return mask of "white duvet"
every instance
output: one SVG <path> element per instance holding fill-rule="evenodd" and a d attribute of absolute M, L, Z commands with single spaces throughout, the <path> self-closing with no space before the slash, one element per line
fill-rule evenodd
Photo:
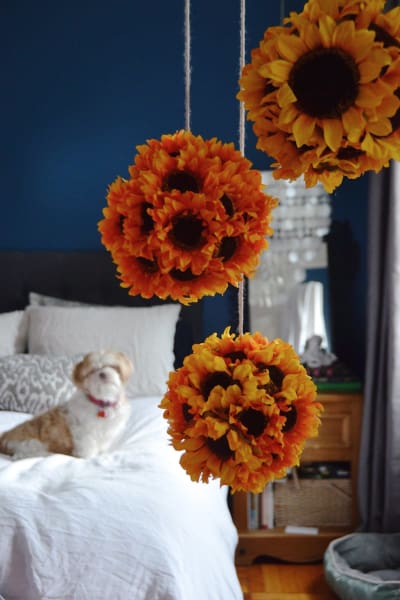
<path fill-rule="evenodd" d="M 234 552 L 237 541 L 237 534 L 227 507 L 226 490 L 220 488 L 217 480 L 209 484 L 193 483 L 179 465 L 179 455 L 169 444 L 166 432 L 166 423 L 158 406 L 160 398 L 137 398 L 131 401 L 132 411 L 128 428 L 109 453 L 89 460 L 56 455 L 13 462 L 0 454 L 0 597 L 9 600 L 240 600 L 242 596 L 234 565 Z M 20 413 L 0 412 L 0 430 L 5 430 L 29 416 Z"/>

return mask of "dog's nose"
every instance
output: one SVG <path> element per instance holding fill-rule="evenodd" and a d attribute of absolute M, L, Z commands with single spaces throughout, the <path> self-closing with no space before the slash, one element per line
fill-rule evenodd
<path fill-rule="evenodd" d="M 107 379 L 107 375 L 104 371 L 100 371 L 99 374 L 99 378 L 103 380 L 106 380 Z"/>

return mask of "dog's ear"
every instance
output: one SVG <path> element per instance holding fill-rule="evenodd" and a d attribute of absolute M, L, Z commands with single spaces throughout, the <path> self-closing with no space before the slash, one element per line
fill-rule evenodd
<path fill-rule="evenodd" d="M 116 355 L 118 356 L 119 366 L 121 379 L 124 383 L 129 379 L 132 374 L 134 370 L 133 363 L 128 356 L 121 352 L 117 352 Z"/>
<path fill-rule="evenodd" d="M 72 373 L 72 380 L 74 384 L 79 388 L 82 384 L 83 380 L 84 380 L 87 367 L 87 364 L 88 360 L 86 355 L 81 361 L 74 366 Z"/>

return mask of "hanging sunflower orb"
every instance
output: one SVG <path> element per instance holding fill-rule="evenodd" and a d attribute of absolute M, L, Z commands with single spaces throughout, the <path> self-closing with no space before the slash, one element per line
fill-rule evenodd
<path fill-rule="evenodd" d="M 245 65 L 240 80 L 239 99 L 244 102 L 248 119 L 252 121 L 258 148 L 274 158 L 274 177 L 294 180 L 303 174 L 307 186 L 311 187 L 321 182 L 329 193 L 342 183 L 344 177 L 354 179 L 371 170 L 377 172 L 388 165 L 391 158 L 400 158 L 400 85 L 400 7 L 384 12 L 384 0 L 363 1 L 359 0 L 309 0 L 300 14 L 292 12 L 283 25 L 267 29 L 258 48 L 252 51 L 250 64 Z"/>
<path fill-rule="evenodd" d="M 280 340 L 269 341 L 259 333 L 234 335 L 227 328 L 220 338 L 214 333 L 202 343 L 193 345 L 193 353 L 185 358 L 183 366 L 170 374 L 167 391 L 160 405 L 169 424 L 168 429 L 173 447 L 182 452 L 180 463 L 194 481 L 208 482 L 210 478 L 219 478 L 221 485 L 229 485 L 232 491 L 261 492 L 268 482 L 285 475 L 288 468 L 297 465 L 306 440 L 317 435 L 322 407 L 316 400 L 316 388 L 291 345 Z"/>
<path fill-rule="evenodd" d="M 131 295 L 140 295 L 145 298 L 157 296 L 163 299 L 169 297 L 184 304 L 192 303 L 205 295 L 223 294 L 229 283 L 237 287 L 244 276 L 252 276 L 259 262 L 260 253 L 267 247 L 266 237 L 272 233 L 270 225 L 273 209 L 278 202 L 264 193 L 260 172 L 252 169 L 251 164 L 232 144 L 225 144 L 215 138 L 206 140 L 184 129 L 173 134 L 162 135 L 161 140 L 149 140 L 146 145 L 138 146 L 134 164 L 129 167 L 130 179 L 117 178 L 110 186 L 107 197 L 107 206 L 103 211 L 104 218 L 99 224 L 103 244 L 110 252 L 118 270 L 122 286 L 128 288 Z"/>

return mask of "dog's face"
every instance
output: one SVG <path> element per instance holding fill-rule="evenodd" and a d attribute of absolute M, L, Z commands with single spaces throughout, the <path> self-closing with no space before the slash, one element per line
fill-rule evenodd
<path fill-rule="evenodd" d="M 86 355 L 75 367 L 73 371 L 72 378 L 77 387 L 97 398 L 101 398 L 106 399 L 115 397 L 132 374 L 133 370 L 133 365 L 130 359 L 124 354 L 120 352 L 105 351 L 103 352 L 92 352 Z"/>

